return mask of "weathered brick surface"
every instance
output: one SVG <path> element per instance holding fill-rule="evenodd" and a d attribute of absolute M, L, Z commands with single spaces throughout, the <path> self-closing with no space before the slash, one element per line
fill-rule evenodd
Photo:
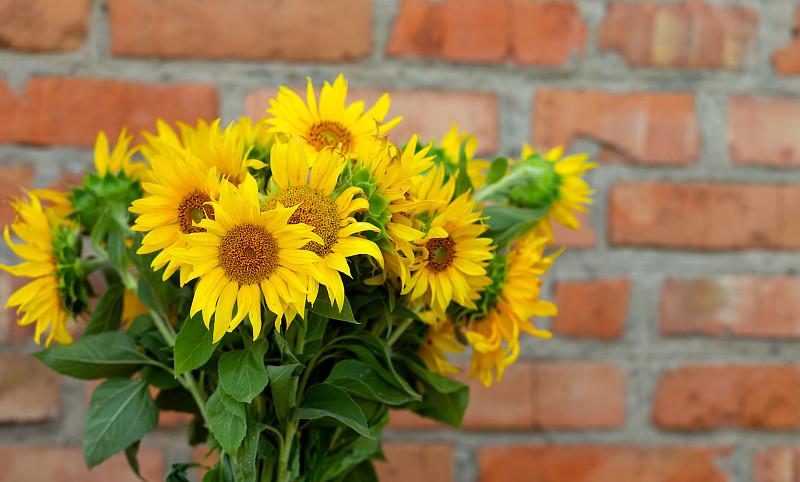
<path fill-rule="evenodd" d="M 559 282 L 556 287 L 556 304 L 560 311 L 549 328 L 555 333 L 578 337 L 591 337 L 610 340 L 620 338 L 624 331 L 629 300 L 630 283 L 629 279 L 607 279 L 582 282 Z"/>
<path fill-rule="evenodd" d="M 533 110 L 532 137 L 535 145 L 544 148 L 571 144 L 578 139 L 587 138 L 600 144 L 602 149 L 598 160 L 615 161 L 639 164 L 687 165 L 695 162 L 698 156 L 700 139 L 693 95 L 678 93 L 644 93 L 613 94 L 605 91 L 540 89 L 536 92 Z"/>
<path fill-rule="evenodd" d="M 652 414 L 655 424 L 664 429 L 681 430 L 705 430 L 723 427 L 770 429 L 784 429 L 797 427 L 800 422 L 800 372 L 795 366 L 765 365 L 712 365 L 708 366 L 685 366 L 680 369 L 663 373 L 653 400 Z"/>
<path fill-rule="evenodd" d="M 80 446 L 57 447 L 53 446 L 10 446 L 0 448 L 0 480 L 7 481 L 46 482 L 106 482 L 111 480 L 122 482 L 136 482 L 140 481 L 129 467 L 124 454 L 118 454 L 91 470 L 87 469 L 82 456 L 82 450 Z M 165 476 L 165 458 L 163 452 L 149 447 L 141 447 L 138 456 L 142 477 L 147 481 L 163 480 Z"/>
<path fill-rule="evenodd" d="M 15 344 L 21 344 L 32 343 L 35 331 L 35 324 L 31 324 L 23 326 L 17 325 L 18 317 L 15 307 L 5 308 L 5 300 L 8 300 L 12 293 L 19 289 L 32 280 L 32 278 L 16 277 L 4 271 L 0 271 L 0 300 L 4 300 L 0 307 L 0 343 Z"/>
<path fill-rule="evenodd" d="M 57 1 L 37 0 L 3 0 L 0 4 L 0 49 L 7 49 L 36 52 L 50 52 L 73 51 L 82 47 L 87 39 L 90 10 L 90 0 L 61 0 Z"/>
<path fill-rule="evenodd" d="M 753 466 L 753 478 L 754 482 L 797 482 L 800 478 L 800 447 L 775 446 L 768 449 L 758 451 L 754 454 L 752 462 Z"/>
<path fill-rule="evenodd" d="M 710 336 L 721 336 L 727 334 L 738 337 L 765 337 L 783 339 L 800 338 L 800 278 L 790 277 L 723 276 L 715 278 L 667 279 L 661 293 L 661 315 L 660 322 L 661 332 L 666 335 L 703 334 Z"/>
<path fill-rule="evenodd" d="M 453 459 L 453 446 L 449 444 L 437 443 L 387 443 L 382 446 L 387 462 L 375 462 L 375 468 L 380 482 L 395 482 L 418 481 L 426 480 L 448 482 L 454 480 Z"/>
<path fill-rule="evenodd" d="M 456 123 L 461 130 L 475 135 L 479 140 L 478 153 L 494 153 L 498 146 L 499 129 L 498 120 L 498 103 L 494 94 L 487 92 L 412 90 L 388 90 L 391 101 L 391 106 L 386 120 L 402 115 L 403 119 L 390 133 L 389 139 L 400 145 L 404 144 L 413 134 L 417 134 L 420 142 L 427 143 L 433 138 L 441 139 L 446 132 Z M 276 97 L 278 89 L 266 88 L 249 93 L 246 98 L 246 114 L 253 119 L 257 119 L 264 115 L 270 100 Z M 348 102 L 364 101 L 366 110 L 373 105 L 387 90 L 376 89 L 353 89 L 348 91 Z M 304 92 L 303 88 L 291 87 L 294 92 Z M 324 79 L 311 79 L 320 81 Z"/>
<path fill-rule="evenodd" d="M 516 480 L 531 482 L 654 482 L 667 481 L 728 482 L 728 475 L 717 466 L 719 460 L 723 460 L 731 453 L 729 448 L 688 447 L 670 446 L 643 447 L 615 445 L 610 446 L 576 445 L 520 445 L 505 447 L 489 447 L 478 450 L 479 482 L 502 482 Z"/>
<path fill-rule="evenodd" d="M 9 202 L 15 198 L 23 195 L 24 190 L 32 188 L 36 172 L 34 167 L 21 165 L 0 165 L 0 228 L 4 228 L 8 224 L 13 222 L 15 218 L 14 210 Z"/>
<path fill-rule="evenodd" d="M 599 50 L 618 50 L 629 65 L 671 68 L 687 68 L 738 69 L 751 55 L 755 47 L 757 36 L 758 15 L 754 8 L 736 5 L 721 5 L 699 1 L 677 2 L 612 2 L 599 28 L 597 43 Z"/>
<path fill-rule="evenodd" d="M 586 25 L 575 4 L 568 2 L 532 2 L 525 0 L 445 0 L 441 2 L 433 2 L 429 0 L 402 0 L 393 27 L 387 50 L 389 56 L 407 56 L 463 62 L 488 63 L 497 63 L 510 59 L 521 65 L 533 65 L 551 67 L 564 65 L 573 54 L 582 55 L 585 49 Z"/>
<path fill-rule="evenodd" d="M 115 139 L 122 127 L 127 125 L 129 133 L 137 133 L 142 129 L 154 131 L 156 118 L 161 118 L 169 122 L 182 121 L 193 124 L 200 118 L 211 120 L 217 118 L 218 104 L 216 87 L 208 84 L 149 84 L 102 79 L 66 77 L 34 77 L 28 83 L 26 91 L 21 93 L 12 92 L 1 78 L 0 81 L 0 142 L 41 145 L 93 146 L 98 132 L 103 129 L 111 139 Z"/>
<path fill-rule="evenodd" d="M 359 59 L 371 53 L 372 31 L 372 0 L 327 0 L 323 2 L 304 0 L 280 1 L 231 0 L 224 2 L 199 2 L 192 0 L 110 0 L 108 5 L 112 37 L 111 51 L 113 55 L 124 56 L 178 58 L 224 58 L 254 60 L 311 61 L 343 61 Z M 154 21 L 154 19 L 171 19 L 168 21 Z"/>
<path fill-rule="evenodd" d="M 797 167 L 800 163 L 800 139 L 796 134 L 800 126 L 800 99 L 785 97 L 760 97 L 747 96 L 730 98 L 728 104 L 727 133 L 728 145 L 731 158 L 735 164 L 755 164 L 779 167 Z"/>
<path fill-rule="evenodd" d="M 612 187 L 609 198 L 609 226 L 610 240 L 613 245 L 648 246 L 701 249 L 752 249 L 756 248 L 793 249 L 800 247 L 800 226 L 793 220 L 800 205 L 800 189 L 794 186 L 747 184 L 668 183 L 648 182 L 621 182 Z"/>
<path fill-rule="evenodd" d="M 61 390 L 60 376 L 52 371 L 30 355 L 23 353 L 0 353 L 0 423 L 8 422 L 17 423 L 39 422 L 57 417 L 61 410 Z"/>
<path fill-rule="evenodd" d="M 794 29 L 792 33 L 793 38 L 791 42 L 774 52 L 772 58 L 775 70 L 779 75 L 794 75 L 800 73 L 800 7 L 795 12 Z"/>

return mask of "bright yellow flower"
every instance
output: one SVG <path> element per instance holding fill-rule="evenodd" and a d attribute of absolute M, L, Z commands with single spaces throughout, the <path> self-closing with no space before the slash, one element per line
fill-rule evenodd
<path fill-rule="evenodd" d="M 35 194 L 29 193 L 30 203 L 25 203 L 17 200 L 11 203 L 17 215 L 17 219 L 11 224 L 11 231 L 25 243 L 17 244 L 11 242 L 8 225 L 4 231 L 4 239 L 14 253 L 26 261 L 15 266 L 0 265 L 0 269 L 16 276 L 35 278 L 10 296 L 4 307 L 18 306 L 17 314 L 25 313 L 18 321 L 18 325 L 27 325 L 35 322 L 35 341 L 39 345 L 42 333 L 49 329 L 46 346 L 50 346 L 53 340 L 61 344 L 70 344 L 74 340 L 65 327 L 70 316 L 65 309 L 60 293 L 60 283 L 57 271 L 57 260 L 54 255 L 53 241 L 56 229 L 66 221 L 43 207 Z"/>
<path fill-rule="evenodd" d="M 315 266 L 317 270 L 316 276 L 309 278 L 309 289 L 308 300 L 313 302 L 317 296 L 320 284 L 326 286 L 331 303 L 336 303 L 340 309 L 344 306 L 345 293 L 340 273 L 351 276 L 346 258 L 360 254 L 372 256 L 382 265 L 383 259 L 376 243 L 355 235 L 365 231 L 380 231 L 370 223 L 356 221 L 352 216 L 358 211 L 370 209 L 368 201 L 360 196 L 361 190 L 355 187 L 350 187 L 336 197 L 333 193 L 339 177 L 348 161 L 334 148 L 324 148 L 310 168 L 304 146 L 298 137 L 286 143 L 277 143 L 273 145 L 270 158 L 272 181 L 277 188 L 262 204 L 262 208 L 272 208 L 278 205 L 298 208 L 289 219 L 289 223 L 304 223 L 313 227 L 315 233 L 321 238 L 322 242 L 309 242 L 305 249 L 318 254 L 320 259 Z"/>
<path fill-rule="evenodd" d="M 347 82 L 341 74 L 332 85 L 326 81 L 321 91 L 318 106 L 310 77 L 308 81 L 306 102 L 299 96 L 282 85 L 276 99 L 270 99 L 270 108 L 266 111 L 275 117 L 267 120 L 273 126 L 272 131 L 285 133 L 293 137 L 298 136 L 303 138 L 307 157 L 312 165 L 318 155 L 327 147 L 336 147 L 340 145 L 343 152 L 353 159 L 366 150 L 372 141 L 387 134 L 402 118 L 398 117 L 384 123 L 390 104 L 389 94 L 384 94 L 371 109 L 363 113 L 364 103 L 360 101 L 346 106 Z"/>
<path fill-rule="evenodd" d="M 126 128 L 123 128 L 119 136 L 113 151 L 109 154 L 109 144 L 108 139 L 105 133 L 101 131 L 98 135 L 96 140 L 94 154 L 94 161 L 97 172 L 101 177 L 108 173 L 115 174 L 122 170 L 126 176 L 132 179 L 140 179 L 148 168 L 146 164 L 139 162 L 133 163 L 129 160 L 138 148 L 128 149 L 133 136 L 126 136 Z"/>
<path fill-rule="evenodd" d="M 490 167 L 490 162 L 482 159 L 473 159 L 477 150 L 477 137 L 460 130 L 457 125 L 453 124 L 451 128 L 442 139 L 440 145 L 444 152 L 445 156 L 449 158 L 455 164 L 459 164 L 461 144 L 466 140 L 464 153 L 467 160 L 468 174 L 473 184 L 473 188 L 477 189 L 484 185 L 486 178 L 485 171 Z"/>
<path fill-rule="evenodd" d="M 446 314 L 440 313 L 433 311 L 426 311 L 419 313 L 420 318 L 428 325 L 428 328 L 420 350 L 420 354 L 429 369 L 443 375 L 450 373 L 461 373 L 459 368 L 447 362 L 447 356 L 444 352 L 457 353 L 463 353 L 466 349 L 455 339 L 455 331 L 452 323 Z"/>
<path fill-rule="evenodd" d="M 129 329 L 134 320 L 141 315 L 149 314 L 149 309 L 145 306 L 135 292 L 125 288 L 123 295 L 123 307 L 121 317 L 121 323 L 124 324 L 126 330 Z"/>
<path fill-rule="evenodd" d="M 166 266 L 162 276 L 164 280 L 168 279 L 176 270 L 180 269 L 180 281 L 183 286 L 188 279 L 192 267 L 182 263 L 174 257 L 172 251 L 177 248 L 187 248 L 187 243 L 178 235 L 204 231 L 195 224 L 207 216 L 213 219 L 214 213 L 211 207 L 206 203 L 216 199 L 220 191 L 220 183 L 219 176 L 215 169 L 203 170 L 192 160 L 189 153 L 180 154 L 176 151 L 167 151 L 165 156 L 155 154 L 152 159 L 152 182 L 141 182 L 146 196 L 133 202 L 130 211 L 139 214 L 132 230 L 147 232 L 137 253 L 142 254 L 160 251 L 150 266 L 156 271 Z"/>
<path fill-rule="evenodd" d="M 444 313 L 451 301 L 472 309 L 476 308 L 474 301 L 484 287 L 492 282 L 486 275 L 487 260 L 492 258 L 491 238 L 478 237 L 488 228 L 480 222 L 480 212 L 474 212 L 474 202 L 469 200 L 466 192 L 457 198 L 433 219 L 426 235 L 416 242 L 421 253 L 416 257 L 410 282 L 403 294 L 410 293 L 410 301 L 422 298 L 434 309 Z"/>
<path fill-rule="evenodd" d="M 203 219 L 197 226 L 204 231 L 180 235 L 192 247 L 174 251 L 176 258 L 193 267 L 190 279 L 199 278 L 190 310 L 192 316 L 200 311 L 208 328 L 214 315 L 213 342 L 220 340 L 225 333 L 236 328 L 247 315 L 252 326 L 254 338 L 261 333 L 262 294 L 268 309 L 276 315 L 275 327 L 278 331 L 285 317 L 288 325 L 297 313 L 304 314 L 307 289 L 306 274 L 314 272 L 313 265 L 320 259 L 314 252 L 302 249 L 309 242 L 322 242 L 321 238 L 313 233 L 312 228 L 305 224 L 290 224 L 289 220 L 297 208 L 281 207 L 260 212 L 257 182 L 249 174 L 240 187 L 227 183 L 222 185 L 218 202 L 211 202 L 215 217 Z"/>

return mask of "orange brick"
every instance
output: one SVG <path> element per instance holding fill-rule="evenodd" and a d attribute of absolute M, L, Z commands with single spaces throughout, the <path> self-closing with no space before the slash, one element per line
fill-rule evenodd
<path fill-rule="evenodd" d="M 602 91 L 562 90 L 541 89 L 536 93 L 533 111 L 532 137 L 536 147 L 547 148 L 563 145 L 568 145 L 581 138 L 588 137 L 602 145 L 599 160 L 654 165 L 688 165 L 697 161 L 700 143 L 698 121 L 694 108 L 694 98 L 691 94 L 669 93 L 642 93 L 614 94 Z"/>
<path fill-rule="evenodd" d="M 37 52 L 75 51 L 84 45 L 87 37 L 90 12 L 90 0 L 60 0 L 56 2 L 44 0 L 4 0 L 0 6 L 0 48 Z"/>
<path fill-rule="evenodd" d="M 661 428 L 679 430 L 705 430 L 723 427 L 770 429 L 784 429 L 797 427 L 800 422 L 800 372 L 797 367 L 772 365 L 754 366 L 735 366 L 712 365 L 708 366 L 686 366 L 677 370 L 663 373 L 654 398 L 652 411 L 654 422 Z"/>
<path fill-rule="evenodd" d="M 598 49 L 603 50 L 619 50 L 629 65 L 638 66 L 698 69 L 706 68 L 735 70 L 739 68 L 744 60 L 752 56 L 757 36 L 758 14 L 753 8 L 733 5 L 718 5 L 697 1 L 678 3 L 654 2 L 611 2 L 598 31 Z"/>
<path fill-rule="evenodd" d="M 684 481 L 727 482 L 729 477 L 717 467 L 718 459 L 729 456 L 730 448 L 682 447 L 656 447 L 580 445 L 542 446 L 489 447 L 478 450 L 479 482 L 505 482 L 509 481 L 544 482 L 631 482 Z"/>
<path fill-rule="evenodd" d="M 755 164 L 779 167 L 797 167 L 800 163 L 800 140 L 796 134 L 800 126 L 800 100 L 792 98 L 734 97 L 728 101 L 727 135 L 730 156 L 735 164 Z"/>
<path fill-rule="evenodd" d="M 533 2 L 521 0 L 444 0 L 438 3 L 427 0 L 403 0 L 395 20 L 387 50 L 387 55 L 432 58 L 439 58 L 451 61 L 496 64 L 511 59 L 522 65 L 553 67 L 564 65 L 573 53 L 582 55 L 585 47 L 586 33 L 586 24 L 576 6 L 567 2 Z"/>
<path fill-rule="evenodd" d="M 610 244 L 702 249 L 738 249 L 761 248 L 797 249 L 800 245 L 800 227 L 794 220 L 800 206 L 800 189 L 793 186 L 689 183 L 622 182 L 613 186 L 609 198 Z"/>
<path fill-rule="evenodd" d="M 383 450 L 388 462 L 373 462 L 380 482 L 435 481 L 447 482 L 454 480 L 453 473 L 453 446 L 449 444 L 437 443 L 384 443 Z"/>
<path fill-rule="evenodd" d="M 776 73 L 780 75 L 792 75 L 800 73 L 800 7 L 795 12 L 795 19 L 792 34 L 793 39 L 789 44 L 777 50 L 773 55 L 773 61 Z"/>
<path fill-rule="evenodd" d="M 402 116 L 403 120 L 389 133 L 390 140 L 399 145 L 406 144 L 413 134 L 417 134 L 420 142 L 427 143 L 433 138 L 441 139 L 454 123 L 462 130 L 473 134 L 478 138 L 478 153 L 490 153 L 497 150 L 499 133 L 497 100 L 494 94 L 485 92 L 410 90 L 353 89 L 348 91 L 348 103 L 363 101 L 367 108 L 375 103 L 382 94 L 389 93 L 391 100 L 391 106 L 386 119 Z M 246 98 L 246 114 L 254 120 L 264 115 L 270 100 L 276 97 L 278 89 L 266 88 L 249 93 Z M 292 87 L 292 90 L 305 97 L 305 88 Z"/>
<path fill-rule="evenodd" d="M 584 282 L 559 282 L 556 287 L 556 302 L 559 312 L 549 329 L 555 333 L 579 337 L 592 337 L 610 340 L 621 337 L 624 331 L 627 315 L 630 286 L 630 281 L 626 279 L 609 279 Z"/>
<path fill-rule="evenodd" d="M 42 482 L 106 482 L 110 480 L 121 482 L 136 482 L 140 481 L 130 468 L 124 454 L 118 454 L 89 471 L 84 463 L 81 446 L 72 447 L 0 446 L 0 480 L 9 481 Z M 139 451 L 138 458 L 143 479 L 151 481 L 163 480 L 165 476 L 165 457 L 162 451 L 143 446 Z"/>
<path fill-rule="evenodd" d="M 108 5 L 112 36 L 112 55 L 145 57 L 304 61 L 345 61 L 363 58 L 371 52 L 372 36 L 372 0 L 294 0 L 290 1 L 272 0 L 229 0 L 225 2 L 198 2 L 194 0 L 109 0 Z M 169 21 L 152 21 L 155 17 Z"/>
<path fill-rule="evenodd" d="M 753 468 L 754 482 L 797 482 L 800 478 L 800 448 L 792 447 L 779 446 L 756 452 L 753 457 Z"/>
<path fill-rule="evenodd" d="M 48 368 L 29 354 L 21 353 L 0 353 L 0 423 L 7 422 L 21 423 L 38 422 L 55 418 L 60 414 L 61 409 L 60 376 Z"/>
<path fill-rule="evenodd" d="M 200 118 L 211 120 L 217 117 L 218 104 L 216 88 L 208 84 L 148 84 L 101 79 L 81 78 L 44 77 L 31 79 L 24 93 L 15 93 L 10 91 L 4 81 L 0 79 L 0 131 L 0 143 L 16 143 L 42 145 L 93 146 L 98 132 L 103 129 L 111 139 L 115 139 L 123 126 L 127 126 L 130 133 L 137 133 L 142 129 L 154 131 L 156 118 L 161 118 L 169 122 L 182 121 L 193 124 Z"/>
<path fill-rule="evenodd" d="M 23 195 L 23 190 L 32 188 L 36 172 L 34 167 L 30 166 L 15 165 L 0 165 L 0 228 L 14 221 L 15 217 L 14 211 L 9 202 L 15 198 Z"/>
<path fill-rule="evenodd" d="M 665 282 L 661 295 L 661 332 L 668 335 L 703 334 L 710 336 L 721 336 L 727 334 L 739 337 L 800 338 L 800 277 L 771 277 L 725 276 L 716 278 L 669 279 Z"/>

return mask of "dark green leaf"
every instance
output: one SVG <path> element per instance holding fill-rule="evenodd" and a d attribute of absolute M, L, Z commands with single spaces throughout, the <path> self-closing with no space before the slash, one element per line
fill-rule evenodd
<path fill-rule="evenodd" d="M 213 467 L 206 472 L 202 479 L 202 482 L 229 482 L 226 476 L 224 471 L 219 463 Z"/>
<path fill-rule="evenodd" d="M 249 403 L 267 387 L 269 379 L 267 371 L 264 365 L 264 356 L 269 346 L 267 340 L 258 338 L 249 348 L 241 350 L 234 350 L 226 352 L 221 356 L 218 367 L 221 385 L 226 392 L 239 401 Z"/>
<path fill-rule="evenodd" d="M 469 387 L 462 383 L 429 370 L 424 366 L 409 360 L 407 360 L 407 366 L 421 379 L 438 391 L 442 393 L 454 393 Z"/>
<path fill-rule="evenodd" d="M 291 347 L 283 335 L 277 331 L 272 331 L 273 339 L 280 352 L 284 363 L 295 364 L 302 364 L 298 359 L 293 352 Z"/>
<path fill-rule="evenodd" d="M 422 402 L 418 406 L 414 406 L 413 410 L 422 416 L 447 423 L 457 428 L 460 427 L 463 417 L 469 401 L 469 388 L 465 385 L 462 390 L 450 393 L 441 393 L 429 386 L 430 389 L 425 392 Z"/>
<path fill-rule="evenodd" d="M 290 408 L 291 392 L 291 384 L 293 375 L 296 369 L 302 366 L 298 364 L 289 364 L 276 366 L 272 365 L 265 366 L 268 372 L 270 383 L 269 385 L 271 392 L 276 413 L 280 420 L 286 419 Z"/>
<path fill-rule="evenodd" d="M 255 482 L 257 478 L 256 458 L 259 440 L 261 433 L 265 428 L 265 425 L 257 422 L 253 422 L 248 425 L 246 435 L 242 444 L 234 459 L 233 470 L 237 482 Z"/>
<path fill-rule="evenodd" d="M 246 434 L 246 425 L 243 407 L 241 413 L 231 413 L 226 406 L 222 399 L 223 395 L 217 389 L 209 398 L 207 402 L 207 409 L 209 417 L 209 423 L 215 437 L 222 447 L 228 453 L 236 453 Z"/>
<path fill-rule="evenodd" d="M 147 383 L 141 380 L 113 379 L 104 382 L 95 389 L 87 413 L 83 438 L 83 454 L 87 466 L 91 468 L 131 445 L 156 427 L 158 420 L 158 409 L 150 396 Z"/>
<path fill-rule="evenodd" d="M 469 191 L 473 188 L 471 180 L 468 174 L 468 160 L 465 153 L 466 146 L 469 139 L 467 138 L 462 141 L 459 148 L 459 159 L 458 166 L 459 170 L 456 178 L 455 189 L 453 199 L 464 193 Z"/>
<path fill-rule="evenodd" d="M 320 286 L 319 292 L 317 298 L 314 303 L 308 310 L 312 312 L 327 318 L 339 320 L 354 323 L 358 323 L 355 319 L 348 299 L 345 297 L 341 312 L 337 307 L 336 307 L 331 304 L 328 294 L 325 288 Z"/>
<path fill-rule="evenodd" d="M 89 321 L 83 333 L 83 336 L 119 330 L 123 305 L 123 296 L 125 289 L 122 284 L 115 284 L 108 287 L 107 291 L 101 296 L 96 307 L 92 313 Z"/>
<path fill-rule="evenodd" d="M 178 387 L 166 389 L 162 389 L 156 397 L 155 402 L 160 410 L 169 410 L 195 414 L 199 414 L 199 410 L 196 403 L 192 397 L 189 391 L 179 385 Z"/>
<path fill-rule="evenodd" d="M 138 350 L 132 337 L 123 332 L 108 332 L 82 337 L 68 345 L 55 345 L 48 349 L 32 354 L 50 368 L 61 374 L 81 379 L 92 379 L 105 378 L 128 375 L 144 364 L 153 363 L 150 359 Z"/>
<path fill-rule="evenodd" d="M 379 482 L 378 478 L 372 463 L 368 460 L 361 463 L 341 478 L 335 480 L 335 482 Z"/>
<path fill-rule="evenodd" d="M 125 449 L 125 455 L 131 469 L 139 479 L 144 481 L 140 473 L 140 468 L 137 456 L 140 444 L 140 441 L 136 441 Z"/>
<path fill-rule="evenodd" d="M 179 381 L 174 376 L 163 369 L 163 368 L 151 365 L 147 365 L 142 368 L 141 373 L 142 378 L 150 384 L 159 389 L 167 389 L 174 388 L 180 385 Z"/>
<path fill-rule="evenodd" d="M 507 159 L 502 157 L 497 157 L 491 164 L 487 173 L 485 184 L 486 186 L 493 184 L 501 179 L 505 176 L 507 170 L 508 164 Z"/>
<path fill-rule="evenodd" d="M 190 482 L 187 476 L 188 469 L 193 468 L 205 468 L 201 465 L 196 463 L 183 463 L 179 464 L 173 464 L 167 474 L 166 478 L 166 482 Z"/>
<path fill-rule="evenodd" d="M 511 206 L 497 205 L 484 206 L 482 214 L 489 217 L 486 222 L 491 232 L 506 230 L 526 223 L 533 222 L 547 214 L 548 208 L 524 208 Z"/>
<path fill-rule="evenodd" d="M 358 406 L 346 392 L 332 385 L 325 383 L 320 383 L 310 387 L 303 396 L 300 406 L 294 413 L 292 419 L 316 419 L 324 417 L 330 417 L 346 425 L 365 437 L 372 438 L 365 417 Z"/>
<path fill-rule="evenodd" d="M 204 324 L 201 314 L 197 313 L 194 317 L 186 320 L 176 338 L 174 350 L 175 364 L 175 374 L 179 375 L 183 373 L 200 367 L 207 362 L 213 353 L 219 342 L 212 343 L 213 334 Z"/>
<path fill-rule="evenodd" d="M 317 341 L 323 337 L 327 326 L 328 319 L 322 316 L 312 312 L 306 314 L 307 324 L 307 330 L 305 338 L 306 343 Z"/>
<path fill-rule="evenodd" d="M 153 312 L 157 313 L 166 318 L 164 307 L 172 303 L 176 298 L 176 290 L 173 284 L 163 281 L 161 272 L 155 273 L 151 267 L 151 264 L 157 253 L 139 254 L 135 254 L 141 245 L 141 240 L 143 236 L 137 232 L 133 237 L 133 242 L 130 248 L 130 259 L 134 264 L 140 275 L 137 290 L 137 294 L 144 305 Z"/>
<path fill-rule="evenodd" d="M 358 360 L 344 360 L 337 363 L 325 381 L 342 389 L 351 395 L 392 405 L 398 405 L 418 400 L 419 397 L 412 396 L 394 387 L 380 377 L 373 368 Z"/>
<path fill-rule="evenodd" d="M 381 442 L 376 433 L 376 438 L 372 439 L 358 436 L 353 440 L 337 450 L 333 453 L 327 453 L 323 463 L 321 465 L 324 471 L 318 480 L 333 480 L 343 474 L 352 473 L 355 467 L 363 462 L 380 455 L 381 453 Z M 351 480 L 349 477 L 344 480 Z"/>

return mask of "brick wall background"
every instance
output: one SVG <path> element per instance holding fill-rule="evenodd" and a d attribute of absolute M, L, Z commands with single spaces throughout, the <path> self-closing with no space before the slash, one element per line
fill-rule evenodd
<path fill-rule="evenodd" d="M 388 463 L 380 466 L 381 480 L 587 482 L 731 481 L 792 482 L 800 481 L 800 274 L 800 37 L 800 2 L 788 0 L 629 1 L 431 0 L 0 0 L 0 197 L 7 198 L 25 187 L 63 184 L 91 164 L 91 146 L 99 128 L 115 137 L 121 127 L 153 130 L 155 117 L 193 122 L 198 116 L 232 121 L 242 114 L 260 116 L 278 85 L 302 86 L 309 75 L 319 84 L 343 72 L 350 82 L 351 98 L 372 102 L 383 90 L 392 93 L 393 113 L 406 116 L 393 138 L 442 136 L 452 121 L 477 134 L 483 154 L 517 155 L 524 140 L 541 147 L 566 143 L 571 151 L 590 151 L 602 164 L 588 176 L 596 191 L 596 205 L 578 232 L 557 232 L 568 248 L 555 265 L 544 294 L 559 303 L 560 315 L 548 325 L 557 335 L 551 342 L 528 338 L 520 361 L 489 391 L 473 383 L 472 401 L 461 433 L 405 414 L 396 414 L 385 438 Z M 79 451 L 88 385 L 54 375 L 25 354 L 33 350 L 29 331 L 15 326 L 13 311 L 0 311 L 0 480 L 135 480 L 119 457 L 86 475 Z M 185 419 L 169 415 L 145 442 L 142 471 L 150 481 L 162 478 L 169 463 L 189 460 L 194 455 L 184 444 Z M 18 282 L 0 272 L 0 300 L 5 301 Z M 0 226 L 12 220 L 10 207 L 0 205 Z M 4 245 L 0 260 L 14 261 Z"/>

